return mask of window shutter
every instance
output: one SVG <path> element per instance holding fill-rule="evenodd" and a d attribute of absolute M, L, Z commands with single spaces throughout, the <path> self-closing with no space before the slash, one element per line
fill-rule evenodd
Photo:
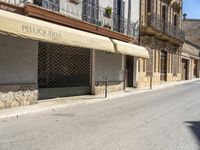
<path fill-rule="evenodd" d="M 121 0 L 121 4 L 120 7 L 121 5 L 120 12 L 120 32 L 124 33 L 124 31 L 125 19 L 124 18 L 125 14 L 124 10 L 125 12 L 125 2 L 122 1 L 124 0 Z"/>
<path fill-rule="evenodd" d="M 118 25 L 119 27 L 118 22 L 118 8 L 119 10 L 118 4 L 118 0 L 114 0 L 113 3 L 113 29 L 116 31 L 118 31 Z"/>

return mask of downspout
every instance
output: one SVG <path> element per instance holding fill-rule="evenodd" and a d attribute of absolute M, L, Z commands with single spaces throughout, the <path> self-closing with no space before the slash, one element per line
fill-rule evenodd
<path fill-rule="evenodd" d="M 130 35 L 129 30 L 130 32 L 130 28 L 131 18 L 131 0 L 128 0 L 128 24 L 127 35 Z"/>
<path fill-rule="evenodd" d="M 140 46 L 141 42 L 140 44 L 141 39 L 140 41 L 141 36 L 140 31 L 141 33 L 141 0 L 139 0 L 139 6 L 140 4 L 139 9 L 139 29 L 138 33 L 139 31 L 138 43 Z"/>

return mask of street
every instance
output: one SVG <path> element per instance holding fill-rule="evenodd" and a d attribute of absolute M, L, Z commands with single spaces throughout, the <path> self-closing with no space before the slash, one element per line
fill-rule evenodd
<path fill-rule="evenodd" d="M 122 98 L 104 101 L 86 105 L 80 105 L 59 110 L 22 116 L 18 118 L 5 119 L 0 121 L 0 150 L 200 150 L 200 81 L 176 86 L 145 93 L 129 96 Z"/>

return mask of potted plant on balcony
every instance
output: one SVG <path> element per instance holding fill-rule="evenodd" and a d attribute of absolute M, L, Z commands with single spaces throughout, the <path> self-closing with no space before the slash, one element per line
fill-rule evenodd
<path fill-rule="evenodd" d="M 109 18 L 111 18 L 112 11 L 112 7 L 108 6 L 107 6 L 104 11 L 104 16 L 105 16 Z"/>

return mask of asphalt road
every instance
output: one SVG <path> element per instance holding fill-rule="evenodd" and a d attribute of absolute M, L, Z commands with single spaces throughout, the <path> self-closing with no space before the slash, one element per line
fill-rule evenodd
<path fill-rule="evenodd" d="M 81 105 L 61 110 L 25 116 L 18 118 L 14 118 L 0 121 L 0 150 L 200 150 L 200 81 L 195 82 L 146 93 L 126 97 L 118 99 L 110 100 L 87 105 Z"/>

